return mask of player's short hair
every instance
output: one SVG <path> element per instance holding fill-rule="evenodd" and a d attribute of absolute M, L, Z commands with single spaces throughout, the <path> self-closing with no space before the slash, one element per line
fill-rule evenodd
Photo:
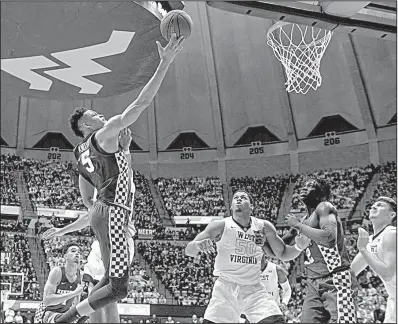
<path fill-rule="evenodd" d="M 377 202 L 381 201 L 386 203 L 389 204 L 391 210 L 396 213 L 397 211 L 397 205 L 395 200 L 391 198 L 383 196 L 381 196 L 375 201 Z"/>
<path fill-rule="evenodd" d="M 316 182 L 317 183 L 317 187 L 319 191 L 320 198 L 325 201 L 329 200 L 331 189 L 330 191 L 330 186 L 328 182 L 326 180 L 310 175 L 312 176 L 308 176 L 305 180 L 304 183 L 311 180 Z"/>
<path fill-rule="evenodd" d="M 249 198 L 249 200 L 251 204 L 253 203 L 253 199 L 251 195 L 247 190 L 243 189 L 237 189 L 233 194 L 233 198 L 237 192 L 243 192 L 247 194 Z"/>
<path fill-rule="evenodd" d="M 79 121 L 83 115 L 88 109 L 84 107 L 77 107 L 71 115 L 69 119 L 70 126 L 75 135 L 79 137 L 84 138 L 84 134 L 83 133 L 80 129 L 79 126 Z"/>
<path fill-rule="evenodd" d="M 79 245 L 75 242 L 71 242 L 67 243 L 67 244 L 63 246 L 62 251 L 62 255 L 63 255 L 67 254 L 70 247 L 75 246 L 79 248 Z"/>

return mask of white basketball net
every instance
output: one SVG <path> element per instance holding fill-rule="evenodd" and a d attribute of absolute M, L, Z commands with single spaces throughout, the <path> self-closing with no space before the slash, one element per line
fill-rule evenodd
<path fill-rule="evenodd" d="M 333 32 L 309 26 L 301 27 L 296 24 L 279 21 L 270 28 L 267 34 L 267 44 L 272 48 L 277 59 L 283 64 L 287 76 L 286 87 L 286 91 L 306 94 L 311 88 L 315 90 L 322 84 L 322 77 L 320 73 L 320 66 L 321 60 L 332 36 Z"/>

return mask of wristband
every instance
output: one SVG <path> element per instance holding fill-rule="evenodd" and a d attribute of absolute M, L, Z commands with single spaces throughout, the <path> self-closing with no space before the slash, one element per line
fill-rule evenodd
<path fill-rule="evenodd" d="M 294 246 L 295 249 L 301 252 L 305 250 L 303 249 L 301 249 L 296 243 Z"/>

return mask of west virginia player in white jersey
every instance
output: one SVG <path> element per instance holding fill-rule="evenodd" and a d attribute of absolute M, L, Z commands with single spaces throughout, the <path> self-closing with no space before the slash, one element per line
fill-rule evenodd
<path fill-rule="evenodd" d="M 359 252 L 352 263 L 352 268 L 357 276 L 369 265 L 374 272 L 379 275 L 386 289 L 389 296 L 388 298 L 384 323 L 396 323 L 396 266 L 397 234 L 396 227 L 391 225 L 396 216 L 396 203 L 393 199 L 386 197 L 379 197 L 370 210 L 369 217 L 373 226 L 374 235 L 369 236 L 368 232 L 362 228 L 358 229 L 359 235 L 357 245 Z"/>
<path fill-rule="evenodd" d="M 286 307 L 291 297 L 291 289 L 285 270 L 278 265 L 268 260 L 265 254 L 262 260 L 260 282 L 264 288 L 271 296 L 278 306 L 282 306 L 283 310 Z M 277 314 L 282 314 L 279 308 L 275 309 L 274 304 L 270 304 L 271 311 Z M 279 291 L 279 284 L 282 289 L 282 299 L 279 292 Z"/>
<path fill-rule="evenodd" d="M 260 283 L 261 263 L 264 248 L 266 252 L 270 248 L 278 258 L 285 261 L 293 259 L 300 254 L 300 250 L 308 246 L 309 240 L 303 236 L 296 236 L 296 247 L 286 246 L 276 233 L 276 229 L 270 222 L 250 216 L 252 208 L 249 194 L 243 190 L 239 190 L 234 194 L 231 208 L 233 216 L 212 222 L 191 242 L 186 246 L 185 255 L 196 257 L 199 252 L 214 252 L 213 239 L 216 243 L 217 251 L 213 275 L 218 277 L 214 284 L 212 296 L 204 316 L 204 323 L 238 323 L 241 314 L 245 314 L 250 323 L 279 323 L 284 322 L 283 316 L 270 313 L 268 305 L 273 300 Z"/>

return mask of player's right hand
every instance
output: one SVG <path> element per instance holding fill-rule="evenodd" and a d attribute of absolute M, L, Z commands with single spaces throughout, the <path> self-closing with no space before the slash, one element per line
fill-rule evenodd
<path fill-rule="evenodd" d="M 74 289 L 74 293 L 76 296 L 80 295 L 83 291 L 83 286 L 79 284 L 75 290 Z"/>
<path fill-rule="evenodd" d="M 176 34 L 174 32 L 170 38 L 169 43 L 163 48 L 158 40 L 157 42 L 156 42 L 160 59 L 170 64 L 174 59 L 177 54 L 181 51 L 183 47 L 182 45 L 184 41 L 184 36 L 180 36 L 177 40 Z"/>
<path fill-rule="evenodd" d="M 300 234 L 295 237 L 295 242 L 299 248 L 303 250 L 307 248 L 310 244 L 311 243 L 311 239 L 310 239 L 306 236 L 302 234 Z"/>
<path fill-rule="evenodd" d="M 196 243 L 197 250 L 201 252 L 207 253 L 211 252 L 215 252 L 215 251 L 212 240 L 208 238 L 200 241 L 195 241 Z"/>
<path fill-rule="evenodd" d="M 46 240 L 48 240 L 58 236 L 62 236 L 61 230 L 62 229 L 53 227 L 54 228 L 51 228 L 45 232 L 43 233 L 42 238 Z"/>

